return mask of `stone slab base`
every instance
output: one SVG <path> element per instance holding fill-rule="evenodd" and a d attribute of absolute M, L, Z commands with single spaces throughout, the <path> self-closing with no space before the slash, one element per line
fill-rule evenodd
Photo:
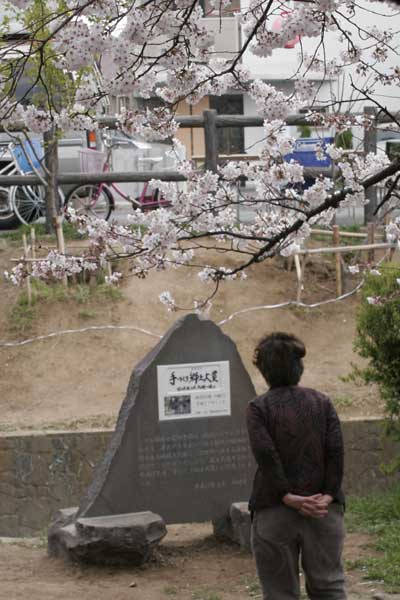
<path fill-rule="evenodd" d="M 50 556 L 86 563 L 114 565 L 141 565 L 151 557 L 155 549 L 166 534 L 166 525 L 160 516 L 148 511 L 143 512 L 85 518 L 76 518 L 77 508 L 59 510 L 48 532 L 48 552 Z"/>
<path fill-rule="evenodd" d="M 251 531 L 251 520 L 247 502 L 238 502 L 232 504 L 227 515 L 225 517 L 213 522 L 214 535 L 218 539 L 239 544 L 242 549 L 251 553 L 251 543 L 250 539 Z"/>

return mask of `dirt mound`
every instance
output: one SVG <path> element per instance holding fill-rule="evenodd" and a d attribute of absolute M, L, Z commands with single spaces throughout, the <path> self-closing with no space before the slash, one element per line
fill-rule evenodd
<path fill-rule="evenodd" d="M 89 294 L 83 289 L 66 297 L 43 297 L 35 307 L 29 330 L 21 331 L 21 316 L 10 318 L 10 312 L 19 292 L 3 280 L 0 284 L 0 322 L 5 340 L 21 339 L 56 331 L 107 325 L 143 328 L 147 333 L 133 329 L 107 329 L 65 334 L 23 346 L 1 349 L 3 367 L 1 371 L 2 403 L 1 428 L 6 430 L 105 426 L 113 424 L 123 398 L 133 366 L 146 354 L 181 313 L 167 313 L 157 296 L 168 289 L 181 305 L 190 309 L 194 297 L 203 298 L 209 290 L 200 282 L 195 269 L 179 269 L 150 274 L 144 281 L 128 276 L 121 287 L 122 299 L 116 300 L 109 293 Z M 358 387 L 339 379 L 349 373 L 351 362 L 361 364 L 352 349 L 358 295 L 343 301 L 311 309 L 291 307 L 253 310 L 257 306 L 278 304 L 296 298 L 296 274 L 283 270 L 282 261 L 275 259 L 250 268 L 246 281 L 223 282 L 210 310 L 210 318 L 218 322 L 239 311 L 244 311 L 227 321 L 222 328 L 236 343 L 258 391 L 264 390 L 264 383 L 252 364 L 252 354 L 255 343 L 264 332 L 276 330 L 293 332 L 305 341 L 308 349 L 303 384 L 316 387 L 331 396 L 343 417 L 376 416 L 383 410 L 374 387 Z M 313 302 L 334 297 L 334 283 L 329 258 L 319 261 L 315 259 L 306 271 L 304 300 Z M 19 255 L 19 247 L 4 245 L 0 248 L 0 270 L 10 268 L 9 257 Z"/>

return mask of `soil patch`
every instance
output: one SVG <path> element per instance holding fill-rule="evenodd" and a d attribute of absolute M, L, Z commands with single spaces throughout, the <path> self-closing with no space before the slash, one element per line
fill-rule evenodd
<path fill-rule="evenodd" d="M 79 597 L 88 600 L 108 600 L 112 598 L 120 600 L 244 600 L 261 597 L 252 557 L 235 546 L 218 543 L 211 536 L 211 524 L 170 526 L 169 532 L 154 561 L 141 568 L 128 569 L 82 567 L 71 565 L 47 557 L 45 546 L 29 547 L 16 543 L 0 544 L 0 578 L 2 582 L 0 597 L 9 600 L 54 600 L 74 600 Z M 361 598 L 372 598 L 373 594 L 381 590 L 381 586 L 363 580 L 363 572 L 354 570 L 348 573 L 347 582 L 350 600 Z M 366 535 L 348 534 L 346 542 L 345 560 L 354 560 L 361 557 L 369 540 Z"/>
<path fill-rule="evenodd" d="M 0 429 L 7 430 L 112 426 L 124 396 L 132 369 L 182 313 L 168 313 L 157 297 L 162 291 L 169 290 L 182 306 L 192 309 L 193 298 L 204 298 L 210 290 L 200 282 L 195 269 L 181 269 L 152 273 L 144 280 L 127 277 L 121 287 L 123 299 L 115 302 L 107 298 L 41 301 L 35 308 L 36 314 L 30 331 L 11 331 L 9 318 L 10 310 L 20 292 L 4 281 L 0 281 L 0 323 L 3 340 L 15 340 L 56 331 L 106 325 L 138 327 L 154 334 L 150 335 L 139 331 L 122 329 L 89 330 L 83 333 L 67 334 L 24 346 L 1 348 L 2 367 L 0 379 L 3 391 Z M 383 407 L 374 386 L 360 387 L 340 379 L 349 373 L 352 363 L 363 364 L 352 348 L 358 299 L 357 293 L 346 300 L 311 309 L 293 307 L 253 310 L 236 315 L 221 327 L 235 341 L 259 393 L 266 387 L 252 364 L 253 347 L 263 333 L 274 330 L 291 331 L 304 340 L 308 349 L 303 384 L 315 387 L 331 396 L 343 418 L 381 416 Z M 285 271 L 281 259 L 275 259 L 252 267 L 246 280 L 224 282 L 213 302 L 209 317 L 218 322 L 237 312 L 264 305 L 274 305 L 296 298 L 296 271 Z M 311 261 L 306 270 L 304 300 L 312 303 L 335 296 L 332 260 L 324 257 Z M 0 254 L 0 271 L 10 268 L 10 256 L 18 256 L 19 247 L 2 247 Z M 348 290 L 358 282 L 352 279 L 347 282 Z M 210 257 L 218 260 L 218 253 Z"/>

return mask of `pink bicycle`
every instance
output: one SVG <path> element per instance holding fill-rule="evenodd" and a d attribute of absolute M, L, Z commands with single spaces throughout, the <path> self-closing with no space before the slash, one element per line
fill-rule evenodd
<path fill-rule="evenodd" d="M 70 190 L 65 199 L 64 208 L 73 207 L 77 213 L 107 220 L 116 206 L 113 191 L 124 200 L 129 202 L 133 208 L 139 208 L 143 210 L 150 210 L 171 205 L 156 189 L 148 194 L 149 184 L 146 182 L 140 195 L 134 198 L 125 193 L 116 183 L 107 183 L 103 182 L 99 184 L 79 184 Z M 103 142 L 108 152 L 102 152 L 91 149 L 83 149 L 79 151 L 80 155 L 81 172 L 90 173 L 107 172 L 111 171 L 111 156 L 113 148 L 120 145 L 120 143 L 112 144 L 110 138 L 105 137 Z M 139 157 L 138 162 L 147 163 L 153 169 L 154 165 L 162 161 L 164 157 Z M 130 144 L 140 149 L 149 148 L 149 145 L 128 138 L 123 140 L 123 144 Z"/>

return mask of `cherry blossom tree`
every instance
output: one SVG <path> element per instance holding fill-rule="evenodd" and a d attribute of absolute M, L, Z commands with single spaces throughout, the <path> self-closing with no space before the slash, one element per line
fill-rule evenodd
<path fill-rule="evenodd" d="M 230 0 L 213 0 L 205 5 L 196 0 L 14 0 L 12 5 L 2 1 L 3 11 L 0 76 L 1 80 L 0 118 L 5 127 L 18 120 L 26 130 L 40 133 L 55 129 L 86 129 L 96 127 L 96 117 L 105 98 L 121 94 L 158 100 L 156 108 L 145 107 L 128 110 L 117 116 L 120 130 L 150 140 L 171 140 L 174 148 L 178 149 L 176 111 L 181 101 L 193 105 L 209 95 L 220 96 L 232 90 L 248 94 L 264 119 L 264 134 L 258 162 L 228 162 L 215 172 L 198 172 L 190 161 L 181 161 L 177 167 L 187 180 L 184 186 L 162 181 L 151 182 L 172 204 L 150 212 L 134 211 L 127 226 L 92 219 L 70 211 L 69 219 L 90 236 L 88 251 L 81 257 L 67 257 L 55 252 L 33 266 L 32 276 L 49 280 L 61 278 L 88 268 L 102 268 L 110 256 L 129 258 L 132 272 L 141 278 L 154 269 L 198 264 L 197 254 L 211 248 L 219 248 L 220 263 L 202 265 L 200 278 L 217 286 L 221 280 L 245 276 L 247 267 L 279 254 L 288 255 L 297 251 L 315 223 L 330 224 L 337 207 L 352 203 L 366 203 L 366 189 L 391 177 L 394 182 L 400 167 L 399 159 L 390 163 L 386 155 L 351 153 L 331 144 L 320 150 L 321 159 L 328 154 L 340 176 L 334 179 L 321 175 L 304 191 L 304 169 L 297 161 L 284 159 L 293 149 L 295 141 L 285 126 L 289 116 L 302 110 L 311 127 L 335 128 L 336 133 L 377 128 L 377 118 L 383 116 L 391 130 L 398 131 L 399 117 L 385 100 L 398 95 L 400 71 L 396 61 L 400 49 L 398 33 L 393 28 L 399 8 L 396 2 L 359 3 L 355 0 L 312 0 L 288 2 L 277 0 L 247 0 L 237 13 L 243 40 L 237 52 L 222 57 L 215 52 L 214 38 L 204 17 L 212 15 L 217 19 L 235 10 Z M 281 48 L 293 46 L 296 40 L 299 56 L 297 72 L 288 76 L 294 84 L 289 94 L 261 79 L 254 78 L 244 59 L 251 54 L 265 61 Z M 325 79 L 347 77 L 346 94 L 331 94 L 321 101 L 320 89 Z M 15 98 L 16 85 L 28 70 L 30 84 L 23 98 Z M 27 266 L 22 261 L 8 276 L 17 284 L 27 275 Z M 250 223 L 239 223 L 237 217 L 239 206 L 251 209 L 255 216 Z M 377 117 L 360 115 L 359 107 L 366 102 L 377 109 Z M 365 27 L 362 13 L 379 14 L 378 25 Z M 31 101 L 30 92 L 40 83 L 43 104 Z M 224 265 L 224 255 L 233 252 L 240 256 L 234 267 Z M 391 235 L 399 236 L 400 222 L 391 223 Z M 175 301 L 166 293 L 162 299 L 171 309 Z M 244 180 L 251 184 L 252 193 L 239 185 Z M 329 52 L 329 39 L 335 39 L 335 53 Z M 309 75 L 316 72 L 320 75 L 316 84 Z M 272 26 L 278 15 L 281 27 Z M 109 281 L 119 280 L 118 272 Z"/>

